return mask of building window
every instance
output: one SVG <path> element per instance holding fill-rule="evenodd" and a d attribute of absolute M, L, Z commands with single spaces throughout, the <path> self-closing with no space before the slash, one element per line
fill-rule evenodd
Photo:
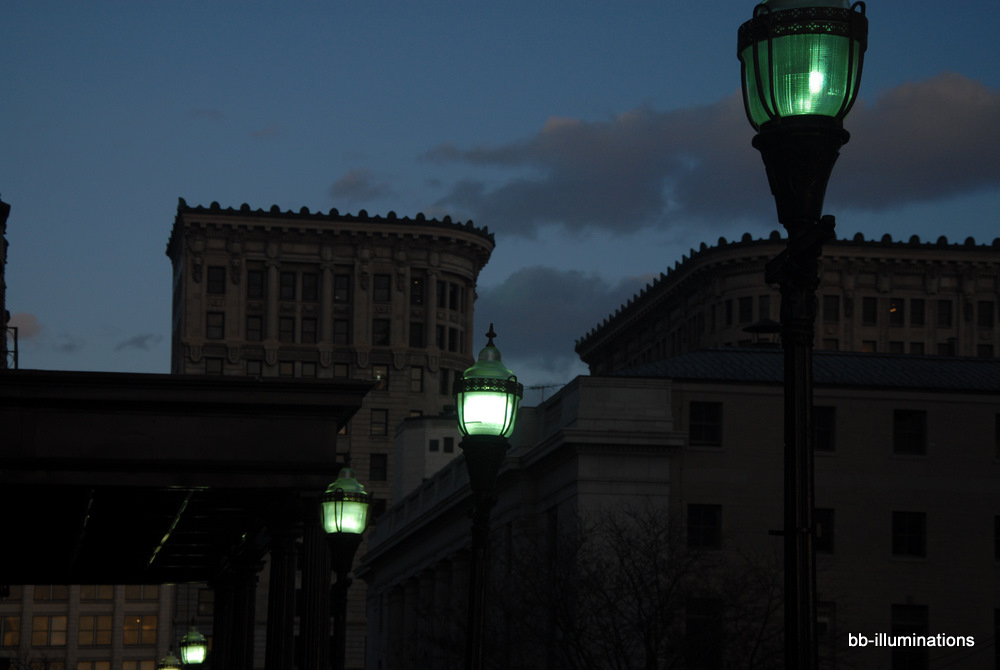
<path fill-rule="evenodd" d="M 67 617 L 59 615 L 55 616 L 37 615 L 32 618 L 31 646 L 65 646 L 67 642 Z"/>
<path fill-rule="evenodd" d="M 836 408 L 832 406 L 813 406 L 813 438 L 814 442 L 813 446 L 815 451 L 831 452 L 835 451 L 835 441 L 836 433 L 835 429 L 836 417 Z"/>
<path fill-rule="evenodd" d="M 979 301 L 977 307 L 977 322 L 979 327 L 986 328 L 991 328 L 994 326 L 995 316 L 995 303 L 992 301 Z"/>
<path fill-rule="evenodd" d="M 450 376 L 449 371 L 442 367 L 439 371 L 439 395 L 443 395 L 446 396 L 451 394 L 451 386 L 449 382 Z"/>
<path fill-rule="evenodd" d="M 374 319 L 372 323 L 372 342 L 373 346 L 389 346 L 391 335 L 391 321 L 388 319 Z"/>
<path fill-rule="evenodd" d="M 81 601 L 109 601 L 113 599 L 114 589 L 113 585 L 80 585 L 80 597 Z"/>
<path fill-rule="evenodd" d="M 453 328 L 448 328 L 448 351 L 455 352 L 459 350 L 459 334 L 457 329 Z"/>
<path fill-rule="evenodd" d="M 214 593 L 212 589 L 206 588 L 199 588 L 198 592 L 197 607 L 197 615 L 207 617 L 214 615 Z"/>
<path fill-rule="evenodd" d="M 9 615 L 5 616 L 0 616 L 0 648 L 5 648 L 18 647 L 20 643 L 20 617 L 15 615 Z"/>
<path fill-rule="evenodd" d="M 740 297 L 738 301 L 739 323 L 749 323 L 753 321 L 753 302 L 752 297 L 747 296 L 745 297 Z"/>
<path fill-rule="evenodd" d="M 839 339 L 835 338 L 823 338 L 821 344 L 822 350 L 831 351 L 839 351 Z"/>
<path fill-rule="evenodd" d="M 110 670 L 110 661 L 77 661 L 76 670 Z"/>
<path fill-rule="evenodd" d="M 246 321 L 246 339 L 250 342 L 260 342 L 264 340 L 263 317 L 258 315 L 248 315 Z"/>
<path fill-rule="evenodd" d="M 373 301 L 382 303 L 391 301 L 391 276 L 387 274 L 375 274 L 373 280 Z"/>
<path fill-rule="evenodd" d="M 454 437 L 445 437 L 443 440 L 443 449 L 444 453 L 454 453 Z"/>
<path fill-rule="evenodd" d="M 435 326 L 436 340 L 436 346 L 441 350 L 445 350 L 447 347 L 446 335 L 447 331 L 445 326 L 439 324 Z"/>
<path fill-rule="evenodd" d="M 206 285 L 208 294 L 221 295 L 225 295 L 225 280 L 226 272 L 224 266 L 208 266 L 206 275 L 207 277 Z"/>
<path fill-rule="evenodd" d="M 425 280 L 423 276 L 412 276 L 410 283 L 410 304 L 415 306 L 424 305 L 425 285 Z"/>
<path fill-rule="evenodd" d="M 893 556 L 916 557 L 926 557 L 926 512 L 892 511 L 892 552 Z"/>
<path fill-rule="evenodd" d="M 878 324 L 878 299 L 874 297 L 864 297 L 862 303 L 862 325 L 867 325 L 874 326 Z"/>
<path fill-rule="evenodd" d="M 910 354 L 915 355 L 923 355 L 925 352 L 925 347 L 923 342 L 910 342 Z"/>
<path fill-rule="evenodd" d="M 685 607 L 685 623 L 684 646 L 685 667 L 706 670 L 723 668 L 724 603 L 720 598 L 693 597 L 686 600 Z"/>
<path fill-rule="evenodd" d="M 224 372 L 224 359 L 220 357 L 205 357 L 205 375 L 222 375 Z"/>
<path fill-rule="evenodd" d="M 424 389 L 424 385 L 423 381 L 424 377 L 424 368 L 417 366 L 412 366 L 410 370 L 410 393 L 422 393 Z"/>
<path fill-rule="evenodd" d="M 992 358 L 994 350 L 992 344 L 978 344 L 976 349 L 977 353 L 977 357 L 984 358 Z"/>
<path fill-rule="evenodd" d="M 155 601 L 159 599 L 159 585 L 125 585 L 125 599 L 128 601 Z"/>
<path fill-rule="evenodd" d="M 81 646 L 105 646 L 111 644 L 112 630 L 112 615 L 81 615 L 79 621 L 79 631 L 78 644 Z"/>
<path fill-rule="evenodd" d="M 689 443 L 693 446 L 703 446 L 722 447 L 722 402 L 705 402 L 691 401 L 689 409 Z"/>
<path fill-rule="evenodd" d="M 862 340 L 862 353 L 877 353 L 877 345 L 876 341 L 872 340 Z"/>
<path fill-rule="evenodd" d="M 263 299 L 265 295 L 265 274 L 263 270 L 247 270 L 247 299 Z"/>
<path fill-rule="evenodd" d="M 893 417 L 893 453 L 905 455 L 926 455 L 927 438 L 926 421 L 926 410 L 894 410 Z"/>
<path fill-rule="evenodd" d="M 370 415 L 370 435 L 375 436 L 384 436 L 388 434 L 388 409 L 372 409 Z"/>
<path fill-rule="evenodd" d="M 125 614 L 123 622 L 123 629 L 124 633 L 123 644 L 128 645 L 151 645 L 156 644 L 157 632 L 157 615 L 151 614 Z"/>
<path fill-rule="evenodd" d="M 278 336 L 279 342 L 286 343 L 295 343 L 295 321 L 294 317 L 279 317 L 279 321 Z"/>
<path fill-rule="evenodd" d="M 905 353 L 904 347 L 904 343 L 901 341 L 890 341 L 888 344 L 888 352 L 892 354 L 901 354 Z"/>
<path fill-rule="evenodd" d="M 296 298 L 296 272 L 285 271 L 279 273 L 279 299 L 285 301 L 294 301 Z"/>
<path fill-rule="evenodd" d="M 905 324 L 905 302 L 903 299 L 893 298 L 889 298 L 889 324 L 893 326 L 901 326 Z"/>
<path fill-rule="evenodd" d="M 955 355 L 955 338 L 951 338 L 945 342 L 941 342 L 937 344 L 937 355 L 942 356 L 951 356 Z"/>
<path fill-rule="evenodd" d="M 388 390 L 389 380 L 388 365 L 372 365 L 372 379 L 377 382 L 373 390 L 383 391 Z"/>
<path fill-rule="evenodd" d="M 464 312 L 464 291 L 462 287 L 455 283 L 449 283 L 449 309 L 453 311 L 459 311 Z"/>
<path fill-rule="evenodd" d="M 302 282 L 301 292 L 303 301 L 316 302 L 318 299 L 318 274 L 314 272 L 303 272 L 301 275 L 301 284 Z"/>
<path fill-rule="evenodd" d="M 925 325 L 925 303 L 924 299 L 918 298 L 910 299 L 910 326 L 917 327 L 921 327 Z"/>
<path fill-rule="evenodd" d="M 412 348 L 422 348 L 425 346 L 424 341 L 424 325 L 422 322 L 410 321 L 409 340 L 409 346 Z"/>
<path fill-rule="evenodd" d="M 351 343 L 350 330 L 350 322 L 346 319 L 334 319 L 333 326 L 333 343 L 337 345 L 348 345 Z"/>
<path fill-rule="evenodd" d="M 951 300 L 939 300 L 937 304 L 937 326 L 950 328 L 953 324 L 953 304 Z"/>
<path fill-rule="evenodd" d="M 69 594 L 69 588 L 65 585 L 35 585 L 33 595 L 35 601 L 64 601 L 68 600 Z"/>
<path fill-rule="evenodd" d="M 832 554 L 834 550 L 835 514 L 833 509 L 829 508 L 814 508 L 814 524 L 815 530 L 814 543 L 815 551 Z"/>
<path fill-rule="evenodd" d="M 304 378 L 315 378 L 317 375 L 317 364 L 314 362 L 300 362 L 300 376 Z"/>
<path fill-rule="evenodd" d="M 893 604 L 891 608 L 891 634 L 895 636 L 928 635 L 928 609 L 925 605 Z M 898 646 L 892 648 L 891 659 L 891 670 L 915 670 L 929 668 L 928 648 L 924 646 Z"/>
<path fill-rule="evenodd" d="M 388 458 L 386 454 L 378 453 L 371 453 L 369 459 L 369 479 L 372 481 L 388 481 Z"/>
<path fill-rule="evenodd" d="M 771 297 L 768 293 L 764 295 L 760 295 L 758 299 L 758 319 L 762 320 L 765 319 L 769 319 L 771 315 L 770 310 L 770 301 Z"/>
<path fill-rule="evenodd" d="M 295 365 L 293 361 L 278 361 L 278 375 L 281 377 L 295 377 Z"/>
<path fill-rule="evenodd" d="M 315 344 L 317 341 L 317 320 L 314 318 L 303 318 L 301 321 L 301 342 L 305 344 Z"/>
<path fill-rule="evenodd" d="M 349 274 L 334 274 L 334 302 L 341 303 L 346 303 L 350 302 L 351 294 L 351 278 Z"/>
<path fill-rule="evenodd" d="M 256 359 L 246 360 L 246 375 L 253 377 L 261 377 L 263 373 L 263 364 L 262 360 Z"/>
<path fill-rule="evenodd" d="M 225 322 L 224 313 L 220 312 L 210 312 L 206 314 L 206 339 L 215 340 L 219 340 L 224 339 L 224 328 Z"/>
<path fill-rule="evenodd" d="M 438 452 L 440 448 L 438 439 L 429 439 L 429 452 Z"/>
<path fill-rule="evenodd" d="M 822 305 L 823 323 L 838 323 L 840 320 L 840 296 L 836 295 L 824 295 Z"/>
<path fill-rule="evenodd" d="M 152 660 L 127 660 L 122 662 L 122 670 L 156 670 L 156 662 Z"/>
<path fill-rule="evenodd" d="M 349 377 L 349 365 L 344 363 L 334 363 L 333 368 L 333 376 L 336 378 L 345 378 Z"/>
<path fill-rule="evenodd" d="M 687 542 L 689 548 L 698 548 L 717 549 L 721 547 L 721 505 L 715 504 L 687 504 Z"/>
<path fill-rule="evenodd" d="M 731 326 L 733 322 L 733 304 L 731 299 L 727 299 L 724 304 L 725 326 Z"/>

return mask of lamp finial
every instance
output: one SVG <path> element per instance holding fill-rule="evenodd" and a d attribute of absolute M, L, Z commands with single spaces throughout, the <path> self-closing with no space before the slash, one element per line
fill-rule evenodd
<path fill-rule="evenodd" d="M 486 335 L 488 339 L 487 346 L 494 346 L 493 339 L 497 336 L 494 330 L 494 324 L 491 322 L 489 330 Z"/>

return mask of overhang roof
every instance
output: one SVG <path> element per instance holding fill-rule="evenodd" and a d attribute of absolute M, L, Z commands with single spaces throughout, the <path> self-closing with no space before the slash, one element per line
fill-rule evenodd
<path fill-rule="evenodd" d="M 266 549 L 267 524 L 297 520 L 301 501 L 321 493 L 337 474 L 336 433 L 359 408 L 371 382 L 344 380 L 271 379 L 17 370 L 0 372 L 0 503 L 5 515 L 0 530 L 5 550 L 0 551 L 0 583 L 154 583 L 210 581 L 222 575 L 233 561 L 259 559 Z"/>

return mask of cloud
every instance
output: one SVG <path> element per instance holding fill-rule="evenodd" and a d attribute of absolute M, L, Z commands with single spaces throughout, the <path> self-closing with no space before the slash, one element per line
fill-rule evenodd
<path fill-rule="evenodd" d="M 84 339 L 80 337 L 71 335 L 67 333 L 62 333 L 56 338 L 56 342 L 52 348 L 59 353 L 71 354 L 83 349 L 86 343 Z"/>
<path fill-rule="evenodd" d="M 262 139 L 277 136 L 279 133 L 279 127 L 273 124 L 251 132 L 250 136 L 255 139 Z"/>
<path fill-rule="evenodd" d="M 329 189 L 329 195 L 338 200 L 353 202 L 373 200 L 390 194 L 391 190 L 386 183 L 375 182 L 369 170 L 363 169 L 353 169 L 332 184 Z"/>
<path fill-rule="evenodd" d="M 147 333 L 142 333 L 131 337 L 118 343 L 113 350 L 120 351 L 127 349 L 136 349 L 142 351 L 148 351 L 157 345 L 162 341 L 163 337 L 159 334 Z"/>
<path fill-rule="evenodd" d="M 424 157 L 433 161 L 512 170 L 511 177 L 496 184 L 470 179 L 455 183 L 439 205 L 459 210 L 460 216 L 508 233 L 531 237 L 539 225 L 560 224 L 569 229 L 601 228 L 621 232 L 699 222 L 713 224 L 760 221 L 773 226 L 774 208 L 758 152 L 751 147 L 753 132 L 746 120 L 739 94 L 709 105 L 665 112 L 641 107 L 605 121 L 590 122 L 561 118 L 550 119 L 535 136 L 507 145 L 463 149 L 446 143 L 431 150 Z M 906 84 L 881 94 L 872 104 L 858 103 L 846 123 L 853 139 L 844 149 L 828 191 L 828 203 L 873 211 L 914 201 L 945 198 L 1000 184 L 1000 152 L 991 150 L 1000 144 L 1000 92 L 957 74 L 943 74 L 930 80 Z"/>
<path fill-rule="evenodd" d="M 31 340 L 39 336 L 42 332 L 43 328 L 36 315 L 29 313 L 15 313 L 11 315 L 8 325 L 18 329 L 18 337 L 19 341 Z"/>
<path fill-rule="evenodd" d="M 627 277 L 613 284 L 593 273 L 534 266 L 516 271 L 498 285 L 478 288 L 479 296 L 476 305 L 476 327 L 485 332 L 490 322 L 494 322 L 498 336 L 495 342 L 502 352 L 505 363 L 526 383 L 558 381 L 564 382 L 584 371 L 574 350 L 575 341 L 584 335 L 596 323 L 637 292 L 651 277 Z M 478 333 L 474 340 L 478 344 L 482 339 Z"/>

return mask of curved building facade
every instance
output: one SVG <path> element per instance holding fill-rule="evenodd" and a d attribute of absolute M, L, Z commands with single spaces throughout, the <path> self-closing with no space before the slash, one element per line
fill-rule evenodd
<path fill-rule="evenodd" d="M 1000 353 L 1000 331 L 997 327 L 997 291 L 1000 284 L 1000 238 L 986 246 L 971 239 L 952 245 L 943 237 L 934 243 L 924 243 L 914 236 L 909 241 L 865 240 L 859 235 L 850 240 L 836 240 L 825 244 L 821 258 L 815 346 L 820 350 L 995 357 Z M 578 341 L 575 350 L 593 374 L 606 374 L 705 347 L 746 346 L 763 336 L 747 333 L 747 326 L 779 321 L 780 297 L 777 286 L 764 284 L 764 265 L 783 250 L 786 242 L 775 231 L 767 239 L 752 239 L 748 233 L 738 243 L 720 239 L 717 245 L 693 251 Z"/>

